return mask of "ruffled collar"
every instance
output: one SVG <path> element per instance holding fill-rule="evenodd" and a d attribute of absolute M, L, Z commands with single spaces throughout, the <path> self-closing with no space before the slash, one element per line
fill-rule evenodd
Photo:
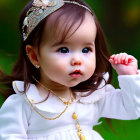
<path fill-rule="evenodd" d="M 16 94 L 22 94 L 26 97 L 27 96 L 27 97 L 32 104 L 33 106 L 42 111 L 53 113 L 60 113 L 65 109 L 66 105 L 61 102 L 57 97 L 52 94 L 49 94 L 48 99 L 45 101 L 42 100 L 44 100 L 44 98 L 40 96 L 39 92 L 37 88 L 34 84 L 30 84 L 30 85 L 26 93 L 26 96 L 25 95 L 23 91 L 24 91 L 24 82 L 22 81 L 13 81 L 12 86 L 13 84 L 13 88 Z M 76 94 L 76 98 L 74 99 L 74 103 L 78 103 L 87 104 L 92 104 L 100 100 L 104 95 L 104 88 L 101 89 L 96 91 L 90 95 L 86 97 L 81 97 L 80 95 L 82 94 L 79 92 L 74 93 Z M 41 101 L 43 101 L 42 103 Z M 40 101 L 41 103 L 39 103 Z M 26 98 L 25 99 L 27 100 Z"/>

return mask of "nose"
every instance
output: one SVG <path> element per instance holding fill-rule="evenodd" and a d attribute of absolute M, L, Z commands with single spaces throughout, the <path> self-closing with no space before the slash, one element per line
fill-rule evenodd
<path fill-rule="evenodd" d="M 73 66 L 77 65 L 81 66 L 82 64 L 81 60 L 77 59 L 72 59 L 71 62 L 71 66 Z"/>

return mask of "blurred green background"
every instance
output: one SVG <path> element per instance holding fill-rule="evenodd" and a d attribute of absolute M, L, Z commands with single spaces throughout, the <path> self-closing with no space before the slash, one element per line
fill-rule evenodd
<path fill-rule="evenodd" d="M 140 59 L 140 4 L 140 0 L 84 0 L 92 7 L 96 14 L 101 24 L 106 35 L 109 47 L 112 53 L 125 52 L 135 56 L 139 61 Z M 7 73 L 11 73 L 11 68 L 15 62 L 17 58 L 18 54 L 20 41 L 18 27 L 18 20 L 20 13 L 22 9 L 29 0 L 0 0 L 0 57 L 0 69 L 3 69 Z M 112 122 L 113 129 L 107 125 L 107 121 L 100 119 L 104 122 L 100 125 L 95 127 L 104 138 L 106 140 L 139 140 L 140 128 L 140 119 L 138 120 L 129 121 L 111 120 Z M 113 86 L 118 87 L 117 77 L 115 71 L 114 75 Z M 0 106 L 4 102 L 0 96 Z"/>

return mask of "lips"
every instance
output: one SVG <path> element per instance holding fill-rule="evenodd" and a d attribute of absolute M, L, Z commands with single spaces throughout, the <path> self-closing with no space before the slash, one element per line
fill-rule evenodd
<path fill-rule="evenodd" d="M 75 70 L 74 72 L 70 73 L 70 76 L 74 78 L 78 78 L 81 77 L 82 73 L 81 70 Z"/>

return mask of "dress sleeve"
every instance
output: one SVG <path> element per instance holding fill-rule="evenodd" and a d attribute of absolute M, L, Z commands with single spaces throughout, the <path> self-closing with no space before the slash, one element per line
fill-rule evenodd
<path fill-rule="evenodd" d="M 138 119 L 140 116 L 140 74 L 136 75 L 122 75 L 118 77 L 120 88 L 121 89 L 116 89 L 111 85 L 107 85 L 105 88 L 105 95 L 97 104 L 99 108 L 99 116 L 102 117 L 117 119 L 125 120 L 129 120 Z"/>
<path fill-rule="evenodd" d="M 30 110 L 28 105 L 24 98 L 24 95 L 13 94 L 6 100 L 0 110 L 0 140 L 23 140 L 27 139 L 27 134 L 26 134 L 28 127 L 29 124 L 28 123 L 29 117 L 30 119 L 31 110 Z"/>

